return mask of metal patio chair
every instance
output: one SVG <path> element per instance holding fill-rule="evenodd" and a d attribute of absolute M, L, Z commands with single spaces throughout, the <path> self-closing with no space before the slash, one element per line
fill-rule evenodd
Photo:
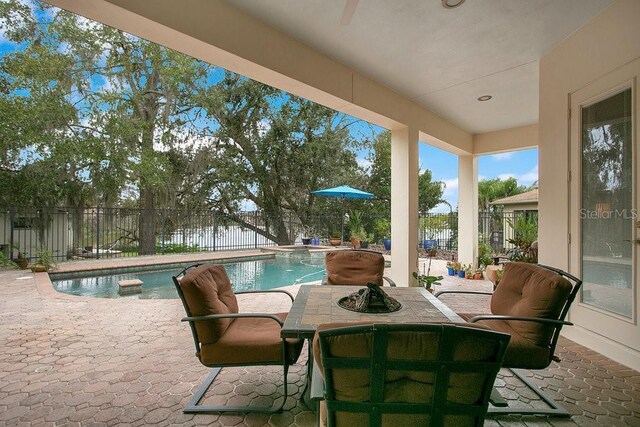
<path fill-rule="evenodd" d="M 196 350 L 196 356 L 202 364 L 213 369 L 209 376 L 199 388 L 182 412 L 187 413 L 254 412 L 267 412 L 272 413 L 281 411 L 285 404 L 287 396 L 287 375 L 289 366 L 297 361 L 302 349 L 303 340 L 280 338 L 280 331 L 287 313 L 238 313 L 237 294 L 276 292 L 285 294 L 293 301 L 292 295 L 283 290 L 251 291 L 234 293 L 229 279 L 223 266 L 210 264 L 197 264 L 186 268 L 172 279 L 188 316 L 181 320 L 189 322 Z M 283 365 L 284 397 L 280 405 L 270 407 L 250 406 L 200 405 L 198 404 L 223 367 L 248 366 L 262 366 L 265 365 Z"/>
<path fill-rule="evenodd" d="M 320 325 L 314 338 L 315 360 L 324 379 L 324 400 L 320 400 L 319 423 L 324 426 L 444 426 L 482 426 L 487 410 L 492 387 L 502 362 L 509 339 L 509 335 L 467 325 L 424 323 L 423 324 L 376 324 L 360 325 L 330 324 Z"/>
<path fill-rule="evenodd" d="M 457 313 L 468 322 L 484 326 L 493 330 L 510 334 L 511 338 L 504 360 L 503 367 L 507 368 L 551 408 L 508 408 L 506 401 L 496 393 L 492 396 L 493 407 L 489 408 L 489 413 L 534 415 L 535 414 L 570 417 L 570 413 L 533 383 L 527 379 L 522 369 L 546 369 L 553 360 L 559 363 L 560 359 L 554 353 L 563 325 L 574 325 L 565 319 L 572 303 L 575 299 L 582 284 L 581 280 L 561 270 L 548 266 L 519 262 L 511 262 L 505 265 L 502 279 L 493 293 L 470 291 L 443 291 L 436 293 L 436 297 L 445 294 L 482 294 L 491 295 L 491 314 Z"/>

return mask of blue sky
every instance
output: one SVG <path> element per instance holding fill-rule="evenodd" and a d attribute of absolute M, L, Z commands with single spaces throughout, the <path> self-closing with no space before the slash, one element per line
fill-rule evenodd
<path fill-rule="evenodd" d="M 531 149 L 478 157 L 479 180 L 497 178 L 505 179 L 509 177 L 515 177 L 519 184 L 528 186 L 538 179 L 538 154 L 537 149 Z M 419 163 L 421 170 L 430 169 L 434 180 L 442 181 L 447 185 L 443 197 L 455 208 L 457 204 L 458 190 L 458 161 L 457 156 L 421 142 L 419 149 Z M 379 132 L 383 129 L 359 120 L 351 129 L 353 135 L 358 139 L 365 137 L 372 138 L 372 132 Z M 20 49 L 20 47 L 6 40 L 5 36 L 0 30 L 0 57 L 9 52 Z M 366 159 L 368 152 L 359 152 L 358 157 L 361 165 L 366 167 L 368 163 Z M 434 210 L 445 212 L 449 208 L 444 205 L 440 205 Z M 94 82 L 98 85 L 105 82 Z"/>
<path fill-rule="evenodd" d="M 538 180 L 538 149 L 529 149 L 491 155 L 479 156 L 478 161 L 478 180 L 498 178 L 505 179 L 515 177 L 520 185 L 528 186 Z M 419 149 L 420 166 L 424 169 L 430 169 L 434 180 L 442 181 L 447 185 L 443 197 L 455 208 L 458 202 L 458 157 L 454 155 L 421 142 Z M 447 207 L 441 205 L 434 210 L 438 211 L 448 211 Z"/>

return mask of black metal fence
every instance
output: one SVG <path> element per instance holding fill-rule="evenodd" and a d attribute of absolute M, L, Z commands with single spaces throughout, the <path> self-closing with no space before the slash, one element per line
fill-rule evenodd
<path fill-rule="evenodd" d="M 493 253 L 500 254 L 505 254 L 515 247 L 511 241 L 516 238 L 522 226 L 522 219 L 534 227 L 537 235 L 538 212 L 533 210 L 516 210 L 514 211 L 496 212 L 484 211 L 479 213 L 478 222 L 478 229 L 479 241 L 490 246 Z"/>
<path fill-rule="evenodd" d="M 153 225 L 152 243 L 156 245 L 151 252 L 160 254 L 257 248 L 277 245 L 276 241 L 300 244 L 303 237 L 315 237 L 324 244 L 330 235 L 341 232 L 344 241 L 348 241 L 350 232 L 348 219 L 340 214 L 313 218 L 307 221 L 304 228 L 295 214 L 288 215 L 283 219 L 265 220 L 261 212 L 245 212 L 233 217 L 208 211 L 169 209 L 145 210 L 126 208 L 54 208 L 42 209 L 23 207 L 0 208 L 0 249 L 6 258 L 16 258 L 19 251 L 32 261 L 37 260 L 40 251 L 47 250 L 56 260 L 138 256 L 141 252 L 141 216 Z M 458 219 L 457 212 L 445 213 L 420 213 L 418 239 L 421 247 L 434 247 L 453 251 L 457 250 L 458 237 L 457 232 Z M 508 240 L 513 238 L 513 223 L 519 215 L 534 215 L 523 211 L 506 213 L 481 212 L 478 219 L 480 240 L 490 245 L 494 253 L 505 253 L 511 246 Z M 371 243 L 381 243 L 383 237 L 389 237 L 389 218 L 367 217 L 362 216 L 362 225 Z"/>

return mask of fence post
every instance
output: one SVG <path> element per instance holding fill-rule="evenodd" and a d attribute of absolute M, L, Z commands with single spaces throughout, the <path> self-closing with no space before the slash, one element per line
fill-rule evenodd
<path fill-rule="evenodd" d="M 257 211 L 255 211 L 253 212 L 254 220 L 254 226 L 256 230 L 254 230 L 254 248 L 257 249 L 258 245 L 258 234 L 257 230 L 258 226 L 258 218 Z"/>
<path fill-rule="evenodd" d="M 96 208 L 96 243 L 95 247 L 96 251 L 96 259 L 100 258 L 99 246 L 100 238 L 100 209 L 98 205 Z"/>
<path fill-rule="evenodd" d="M 10 256 L 9 258 L 13 260 L 13 250 L 15 242 L 14 241 L 14 229 L 15 211 L 15 207 L 11 207 L 10 210 Z"/>
<path fill-rule="evenodd" d="M 160 223 L 161 231 L 161 251 L 164 256 L 165 253 L 165 236 L 164 234 L 165 230 L 166 210 L 161 210 L 160 213 L 161 219 Z"/>

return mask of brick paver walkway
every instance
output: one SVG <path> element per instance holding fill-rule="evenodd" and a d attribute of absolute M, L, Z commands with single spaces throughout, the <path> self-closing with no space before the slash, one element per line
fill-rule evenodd
<path fill-rule="evenodd" d="M 290 394 L 284 412 L 276 415 L 184 415 L 182 408 L 209 371 L 196 360 L 188 326 L 178 321 L 184 314 L 179 300 L 138 300 L 87 298 L 57 294 L 51 287 L 46 274 L 10 270 L 0 272 L 0 425 L 180 425 L 315 426 L 315 415 L 298 402 L 304 381 L 304 357 L 289 370 Z M 562 362 L 534 375 L 536 381 L 575 414 L 571 420 L 506 417 L 487 420 L 486 425 L 553 425 L 557 426 L 624 425 L 640 426 L 640 374 L 566 339 L 561 339 L 559 349 Z M 208 395 L 210 401 L 256 402 L 269 403 L 282 397 L 280 374 L 277 368 L 225 369 Z M 263 297 L 240 297 L 243 309 L 254 311 L 287 310 L 287 303 L 276 296 Z M 510 376 L 498 379 L 499 390 L 511 400 L 528 401 L 528 392 Z M 489 288 L 488 282 L 478 281 L 472 283 L 448 277 L 441 288 L 466 287 Z M 448 301 L 453 308 L 461 308 L 458 302 Z M 476 301 L 480 307 L 487 302 Z"/>

